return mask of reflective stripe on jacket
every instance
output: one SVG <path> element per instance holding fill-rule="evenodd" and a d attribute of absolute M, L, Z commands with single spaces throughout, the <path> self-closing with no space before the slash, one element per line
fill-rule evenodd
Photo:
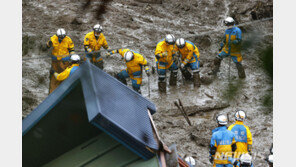
<path fill-rule="evenodd" d="M 182 63 L 185 65 L 188 63 L 192 63 L 196 62 L 199 58 L 200 55 L 197 47 L 192 42 L 188 41 L 187 40 L 184 47 L 180 49 L 179 47 L 178 50 L 180 52 L 181 56 Z"/>

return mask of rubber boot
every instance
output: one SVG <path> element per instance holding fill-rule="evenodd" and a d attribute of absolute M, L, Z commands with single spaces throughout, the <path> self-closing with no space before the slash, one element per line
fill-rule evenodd
<path fill-rule="evenodd" d="M 183 68 L 182 70 L 181 68 L 181 72 L 183 76 L 185 79 L 186 80 L 191 80 L 192 79 L 192 75 L 187 68 Z"/>
<path fill-rule="evenodd" d="M 217 75 L 218 72 L 221 64 L 222 59 L 221 59 L 217 57 L 214 59 L 214 65 L 213 69 L 211 73 L 208 74 L 212 75 Z"/>
<path fill-rule="evenodd" d="M 193 79 L 194 87 L 200 87 L 201 84 L 199 72 L 194 72 L 193 75 Z"/>
<path fill-rule="evenodd" d="M 158 84 L 159 91 L 163 93 L 166 93 L 166 82 L 164 81 L 159 81 Z"/>
<path fill-rule="evenodd" d="M 245 78 L 246 77 L 244 68 L 243 67 L 241 63 L 235 63 L 238 71 L 238 74 L 239 78 Z"/>
<path fill-rule="evenodd" d="M 171 86 L 176 86 L 177 80 L 177 72 L 175 72 L 171 71 L 169 83 Z"/>

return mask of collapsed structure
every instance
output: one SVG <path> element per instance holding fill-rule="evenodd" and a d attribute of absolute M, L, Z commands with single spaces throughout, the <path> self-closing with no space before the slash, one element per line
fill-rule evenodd
<path fill-rule="evenodd" d="M 183 160 L 179 158 L 176 149 L 174 145 L 169 148 L 160 140 L 151 115 L 155 113 L 156 109 L 155 105 L 145 98 L 95 66 L 88 61 L 86 61 L 66 80 L 55 90 L 29 115 L 23 121 L 22 133 L 23 161 L 23 167 L 30 166 L 30 167 L 39 166 L 102 166 L 128 166 L 132 167 L 149 166 L 188 166 Z"/>

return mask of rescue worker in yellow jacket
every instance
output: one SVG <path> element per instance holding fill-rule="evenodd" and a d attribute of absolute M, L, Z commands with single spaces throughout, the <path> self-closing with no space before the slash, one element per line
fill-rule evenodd
<path fill-rule="evenodd" d="M 196 45 L 189 41 L 186 41 L 182 38 L 180 38 L 176 40 L 176 45 L 178 49 L 179 56 L 181 57 L 180 69 L 181 69 L 182 74 L 186 80 L 190 80 L 193 79 L 194 85 L 195 87 L 199 87 L 200 85 L 199 65 L 199 57 L 200 55 L 197 47 L 196 46 Z M 191 69 L 192 73 L 192 74 L 188 71 L 187 67 Z"/>
<path fill-rule="evenodd" d="M 70 60 L 70 66 L 66 68 L 63 72 L 59 73 L 55 72 L 52 68 L 51 71 L 52 75 L 53 74 L 56 79 L 57 80 L 61 82 L 62 81 L 63 81 L 73 74 L 79 67 L 80 61 L 80 56 L 76 54 L 72 54 L 74 55 L 71 55 Z"/>
<path fill-rule="evenodd" d="M 245 72 L 243 67 L 242 64 L 241 45 L 242 41 L 242 34 L 241 30 L 237 27 L 235 26 L 235 22 L 233 18 L 232 17 L 228 17 L 224 20 L 224 24 L 229 27 L 225 32 L 223 41 L 220 45 L 219 53 L 217 57 L 215 58 L 214 63 L 214 68 L 212 72 L 212 74 L 216 75 L 219 70 L 222 59 L 229 56 L 231 57 L 237 68 L 238 72 L 239 78 L 245 78 Z"/>
<path fill-rule="evenodd" d="M 236 123 L 229 126 L 228 130 L 232 131 L 235 135 L 235 139 L 237 143 L 237 149 L 234 155 L 234 158 L 239 158 L 241 154 L 245 154 L 247 153 L 251 154 L 252 152 L 252 135 L 250 131 L 248 126 L 244 125 L 244 121 L 246 117 L 246 115 L 244 111 L 240 110 L 235 113 L 235 115 Z"/>
<path fill-rule="evenodd" d="M 74 54 L 74 45 L 70 37 L 66 35 L 66 31 L 65 30 L 61 28 L 62 29 L 58 29 L 56 34 L 52 36 L 48 42 L 47 41 L 47 46 L 48 48 L 53 47 L 52 52 L 52 69 L 53 69 L 57 72 L 61 72 L 65 70 L 69 65 L 69 59 L 70 59 L 69 55 Z M 50 84 L 49 93 L 50 93 L 59 86 L 60 82 L 56 80 L 54 76 L 52 75 L 50 75 Z"/>
<path fill-rule="evenodd" d="M 101 69 L 103 69 L 103 60 L 101 56 L 101 53 L 98 53 L 102 46 L 105 49 L 109 49 L 108 44 L 104 35 L 102 32 L 103 32 L 102 26 L 98 24 L 97 24 L 93 27 L 93 31 L 90 32 L 85 35 L 84 42 L 84 48 L 86 53 L 86 57 L 95 65 Z"/>
<path fill-rule="evenodd" d="M 141 94 L 140 85 L 141 87 L 142 79 L 142 69 L 144 68 L 147 75 L 148 76 L 150 76 L 150 72 L 147 60 L 141 55 L 141 54 L 129 49 L 121 49 L 117 50 L 114 50 L 108 53 L 107 56 L 109 56 L 112 54 L 119 53 L 125 61 L 127 68 L 119 73 L 117 75 L 118 80 L 119 80 L 126 85 L 127 85 L 126 78 L 130 77 L 132 82 L 132 86 L 134 90 Z"/>
<path fill-rule="evenodd" d="M 155 52 L 155 58 L 158 76 L 158 85 L 160 92 L 166 92 L 166 71 L 169 70 L 171 71 L 169 83 L 173 86 L 176 85 L 178 68 L 176 63 L 175 60 L 177 60 L 177 54 L 176 56 L 177 48 L 175 45 L 175 38 L 172 34 L 168 34 L 164 39 L 157 44 Z"/>
<path fill-rule="evenodd" d="M 212 136 L 210 144 L 210 151 L 209 149 L 210 157 L 210 162 L 213 163 L 213 167 L 233 167 L 233 166 L 230 161 L 229 163 L 228 157 L 232 157 L 233 152 L 236 150 L 236 142 L 234 133 L 228 130 L 226 126 L 228 122 L 226 116 L 224 115 L 218 115 L 216 118 L 217 124 L 218 122 L 219 129 L 215 130 Z"/>

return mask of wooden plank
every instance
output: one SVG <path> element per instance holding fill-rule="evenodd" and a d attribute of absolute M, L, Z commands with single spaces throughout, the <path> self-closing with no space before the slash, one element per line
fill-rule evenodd
<path fill-rule="evenodd" d="M 105 153 L 119 146 L 121 144 L 106 134 L 105 133 L 101 133 L 100 135 L 82 144 L 66 153 L 54 160 L 43 166 L 46 167 L 76 167 L 80 166 Z"/>

